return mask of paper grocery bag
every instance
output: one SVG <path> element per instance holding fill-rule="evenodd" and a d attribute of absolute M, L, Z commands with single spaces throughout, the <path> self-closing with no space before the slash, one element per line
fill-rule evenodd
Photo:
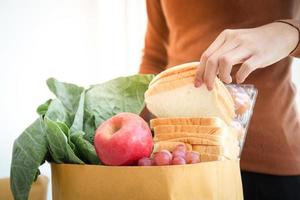
<path fill-rule="evenodd" d="M 36 181 L 32 184 L 28 199 L 31 200 L 46 200 L 47 198 L 47 193 L 49 178 L 43 175 L 39 175 L 39 176 Z M 12 200 L 14 199 L 10 188 L 10 179 L 8 178 L 1 178 L 0 181 L 0 200 Z"/>
<path fill-rule="evenodd" d="M 120 167 L 89 165 L 57 164 L 51 164 L 52 174 L 53 199 L 56 200 L 97 200 L 190 200 L 243 200 L 239 161 L 216 161 L 203 163 L 186 165 L 140 167 L 136 166 Z"/>

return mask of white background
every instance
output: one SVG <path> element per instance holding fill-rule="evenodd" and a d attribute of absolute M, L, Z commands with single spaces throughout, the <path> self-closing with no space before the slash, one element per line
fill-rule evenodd
<path fill-rule="evenodd" d="M 9 176 L 13 140 L 37 117 L 35 110 L 38 105 L 52 96 L 45 85 L 45 80 L 50 77 L 55 77 L 60 80 L 86 86 L 108 80 L 118 76 L 123 76 L 137 73 L 143 46 L 146 18 L 144 1 L 139 0 L 44 0 L 0 0 L 0 7 L 0 116 L 0 178 Z M 293 68 L 294 82 L 300 89 L 300 62 L 296 61 Z M 43 173 L 51 177 L 49 165 L 45 164 L 41 169 Z"/>

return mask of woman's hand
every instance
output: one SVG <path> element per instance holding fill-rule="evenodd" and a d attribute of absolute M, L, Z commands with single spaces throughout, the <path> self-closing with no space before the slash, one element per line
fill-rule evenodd
<path fill-rule="evenodd" d="M 259 68 L 263 68 L 272 64 L 280 60 L 289 55 L 296 46 L 298 42 L 298 30 L 287 24 L 279 22 L 275 22 L 260 27 L 248 29 L 224 30 L 201 56 L 199 67 L 198 66 L 195 81 L 195 86 L 198 87 L 204 83 L 206 84 L 208 89 L 211 90 L 216 76 L 218 76 L 223 82 L 228 83 L 232 82 L 231 72 L 233 65 L 242 64 L 236 75 L 236 79 L 237 83 L 242 83 L 247 78 L 250 73 Z"/>

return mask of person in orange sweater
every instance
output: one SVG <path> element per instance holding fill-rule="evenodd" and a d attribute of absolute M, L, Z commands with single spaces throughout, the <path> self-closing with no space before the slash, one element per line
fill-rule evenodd
<path fill-rule="evenodd" d="M 195 80 L 195 87 L 205 84 L 208 89 L 212 89 L 212 83 L 217 76 L 225 83 L 233 82 L 254 84 L 258 89 L 258 96 L 241 159 L 242 178 L 245 200 L 291 199 L 295 200 L 300 198 L 300 122 L 296 104 L 294 99 L 296 91 L 291 79 L 291 68 L 292 56 L 300 57 L 300 47 L 299 43 L 300 31 L 300 20 L 296 18 L 300 15 L 300 0 L 254 0 L 250 1 L 242 0 L 221 0 L 217 1 L 203 0 L 147 0 L 148 23 L 145 41 L 144 53 L 140 67 L 139 73 L 152 73 L 156 74 L 167 68 L 180 64 L 193 61 L 200 61 Z"/>

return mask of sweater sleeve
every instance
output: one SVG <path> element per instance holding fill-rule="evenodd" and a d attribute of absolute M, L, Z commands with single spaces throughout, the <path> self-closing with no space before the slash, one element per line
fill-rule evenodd
<path fill-rule="evenodd" d="M 288 24 L 292 26 L 296 29 L 297 29 L 298 33 L 298 42 L 296 46 L 292 52 L 289 54 L 292 56 L 300 58 L 300 20 L 294 19 L 284 19 L 282 20 L 277 20 L 277 22 L 280 22 Z"/>
<path fill-rule="evenodd" d="M 146 0 L 147 9 L 147 13 L 148 19 L 147 28 L 143 53 L 142 59 L 139 70 L 139 73 L 145 74 L 146 73 L 151 73 L 156 74 L 164 70 L 167 63 L 168 54 L 167 56 L 168 33 L 168 29 L 165 18 L 163 12 L 160 0 Z"/>

